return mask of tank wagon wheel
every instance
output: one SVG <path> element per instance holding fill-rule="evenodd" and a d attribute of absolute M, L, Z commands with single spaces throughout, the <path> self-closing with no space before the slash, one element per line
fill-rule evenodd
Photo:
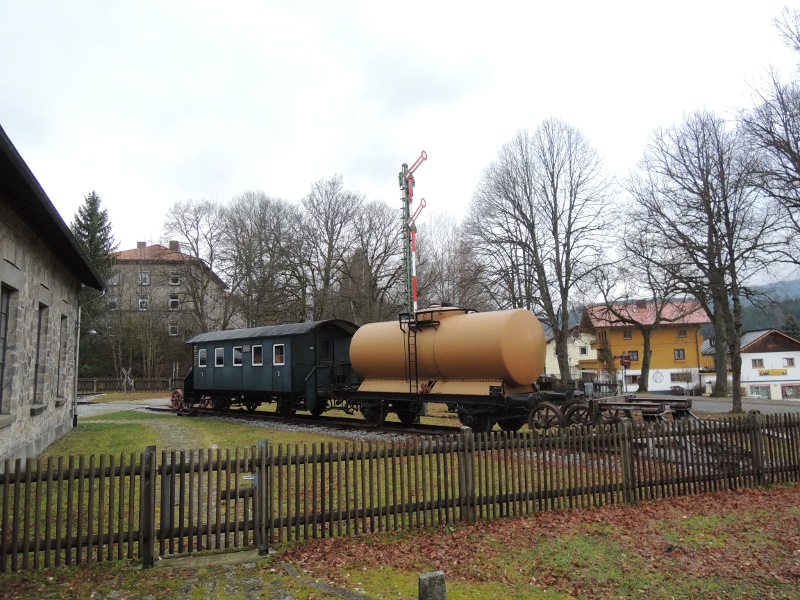
<path fill-rule="evenodd" d="M 379 427 L 384 423 L 387 413 L 383 406 L 379 405 L 375 406 L 366 406 L 362 407 L 362 413 L 368 424 L 375 427 Z"/>
<path fill-rule="evenodd" d="M 528 416 L 528 424 L 531 431 L 544 432 L 560 428 L 564 422 L 564 416 L 560 408 L 553 404 L 547 402 L 543 402 L 535 406 L 530 412 Z"/>
<path fill-rule="evenodd" d="M 324 413 L 327 408 L 327 400 L 323 399 L 317 401 L 314 408 L 309 411 L 313 417 L 319 417 Z"/>
<path fill-rule="evenodd" d="M 392 403 L 392 409 L 395 413 L 403 426 L 408 427 L 418 422 L 419 412 L 414 411 L 406 405 L 409 403 Z"/>
<path fill-rule="evenodd" d="M 567 427 L 574 427 L 594 425 L 595 421 L 595 417 L 587 404 L 581 403 L 577 403 L 570 406 L 564 413 L 564 425 Z"/>
<path fill-rule="evenodd" d="M 183 406 L 183 391 L 179 389 L 175 389 L 172 393 L 171 398 L 171 410 L 176 411 L 180 410 Z"/>
<path fill-rule="evenodd" d="M 487 411 L 475 414 L 469 414 L 459 411 L 459 419 L 462 424 L 463 425 L 470 428 L 475 432 L 482 433 L 491 431 L 495 423 L 493 416 Z"/>

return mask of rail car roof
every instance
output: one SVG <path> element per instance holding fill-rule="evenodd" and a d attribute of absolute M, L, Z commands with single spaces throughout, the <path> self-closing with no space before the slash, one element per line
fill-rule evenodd
<path fill-rule="evenodd" d="M 352 334 L 357 330 L 358 326 L 348 321 L 339 319 L 312 321 L 297 323 L 218 331 L 199 334 L 186 341 L 187 344 L 232 340 L 257 339 L 275 337 L 288 337 L 306 334 L 325 324 L 332 324 L 338 326 L 346 332 Z"/>

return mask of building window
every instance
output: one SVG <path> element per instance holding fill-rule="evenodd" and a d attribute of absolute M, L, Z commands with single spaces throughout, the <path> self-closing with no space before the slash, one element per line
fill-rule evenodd
<path fill-rule="evenodd" d="M 692 372 L 672 372 L 670 375 L 671 383 L 688 383 L 692 381 L 693 377 Z"/>
<path fill-rule="evenodd" d="M 626 328 L 623 332 L 623 339 L 628 340 L 632 339 L 632 331 L 630 328 Z"/>
<path fill-rule="evenodd" d="M 13 329 L 13 321 L 10 317 L 12 303 L 11 302 L 13 291 L 9 288 L 5 286 L 0 286 L 0 414 L 7 413 L 9 408 L 4 404 L 3 394 L 5 386 L 5 369 L 7 358 L 7 349 L 9 337 L 9 325 L 11 324 Z M 8 372 L 13 372 L 13 369 Z"/>
<path fill-rule="evenodd" d="M 108 281 L 108 285 L 111 286 L 118 286 L 119 284 L 119 275 L 118 273 L 114 273 L 109 277 Z"/>
<path fill-rule="evenodd" d="M 38 311 L 37 320 L 36 348 L 35 353 L 34 375 L 33 396 L 34 404 L 41 404 L 43 400 L 43 386 L 44 366 L 46 358 L 48 318 L 48 313 L 49 307 L 40 303 Z"/>
<path fill-rule="evenodd" d="M 678 337 L 681 338 L 686 338 L 687 336 L 687 328 L 685 327 L 680 327 L 678 330 Z"/>
<path fill-rule="evenodd" d="M 179 307 L 179 298 L 177 294 L 172 294 L 169 298 L 169 309 L 172 310 L 177 310 Z"/>
<path fill-rule="evenodd" d="M 215 348 L 215 367 L 224 367 L 224 348 Z"/>
<path fill-rule="evenodd" d="M 205 349 L 198 349 L 198 367 L 206 367 L 207 365 L 207 350 Z"/>
<path fill-rule="evenodd" d="M 273 346 L 273 366 L 280 366 L 285 365 L 285 361 L 284 344 L 277 344 Z"/>
<path fill-rule="evenodd" d="M 259 366 L 263 365 L 263 345 L 253 345 L 252 350 L 251 360 L 253 366 Z"/>
<path fill-rule="evenodd" d="M 238 347 L 233 347 L 232 358 L 232 366 L 242 366 L 242 347 L 240 346 Z"/>
<path fill-rule="evenodd" d="M 602 341 L 607 341 L 607 332 L 606 330 L 602 330 L 598 332 L 598 339 Z"/>
<path fill-rule="evenodd" d="M 638 362 L 639 360 L 639 355 L 638 350 L 633 350 L 635 351 L 628 351 L 627 355 L 630 358 L 631 362 Z"/>
<path fill-rule="evenodd" d="M 176 324 L 169 324 L 168 328 L 168 332 L 169 336 L 173 336 L 173 337 L 178 335 L 178 325 Z"/>
<path fill-rule="evenodd" d="M 150 276 L 149 272 L 145 271 L 141 271 L 139 274 L 139 285 L 141 285 L 145 286 L 150 285 Z"/>
<path fill-rule="evenodd" d="M 58 364 L 57 379 L 56 383 L 57 397 L 61 398 L 65 398 L 65 388 L 68 342 L 68 332 L 67 327 L 68 321 L 66 316 L 62 314 L 59 333 L 60 337 Z"/>
<path fill-rule="evenodd" d="M 752 368 L 763 368 L 764 364 L 763 359 L 759 358 L 757 359 L 752 359 L 751 364 L 752 364 Z"/>
<path fill-rule="evenodd" d="M 108 306 L 109 310 L 117 310 L 118 306 L 118 298 L 117 294 L 109 294 L 108 299 Z"/>
<path fill-rule="evenodd" d="M 138 295 L 138 306 L 140 311 L 147 311 L 149 308 L 149 295 L 145 294 Z"/>
<path fill-rule="evenodd" d="M 675 349 L 674 352 L 674 359 L 677 361 L 685 360 L 685 350 L 683 349 Z"/>
<path fill-rule="evenodd" d="M 588 354 L 588 348 L 584 346 L 582 346 L 579 348 L 579 352 L 580 356 L 587 356 Z"/>
<path fill-rule="evenodd" d="M 783 366 L 786 367 L 794 367 L 795 365 L 795 361 L 794 357 L 784 357 L 783 360 Z"/>
<path fill-rule="evenodd" d="M 180 274 L 173 271 L 170 275 L 169 283 L 170 285 L 175 286 L 180 285 Z"/>

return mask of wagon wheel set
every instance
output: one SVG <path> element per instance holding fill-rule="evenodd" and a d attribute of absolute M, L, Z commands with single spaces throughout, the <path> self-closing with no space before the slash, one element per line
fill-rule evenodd
<path fill-rule="evenodd" d="M 602 410 L 583 402 L 577 402 L 570 404 L 564 408 L 549 402 L 541 402 L 530 410 L 527 421 L 530 429 L 541 432 L 563 428 L 587 426 L 599 423 L 606 424 L 617 423 L 624 419 L 631 419 L 631 412 L 627 410 L 612 409 L 608 410 Z"/>

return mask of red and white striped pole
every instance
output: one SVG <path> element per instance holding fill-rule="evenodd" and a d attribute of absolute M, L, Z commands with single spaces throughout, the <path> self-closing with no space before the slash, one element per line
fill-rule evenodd
<path fill-rule="evenodd" d="M 412 281 L 413 307 L 415 313 L 418 308 L 417 279 L 416 268 L 416 229 L 415 220 L 426 205 L 426 201 L 422 197 L 418 207 L 409 221 L 409 228 L 411 232 L 411 265 Z"/>

